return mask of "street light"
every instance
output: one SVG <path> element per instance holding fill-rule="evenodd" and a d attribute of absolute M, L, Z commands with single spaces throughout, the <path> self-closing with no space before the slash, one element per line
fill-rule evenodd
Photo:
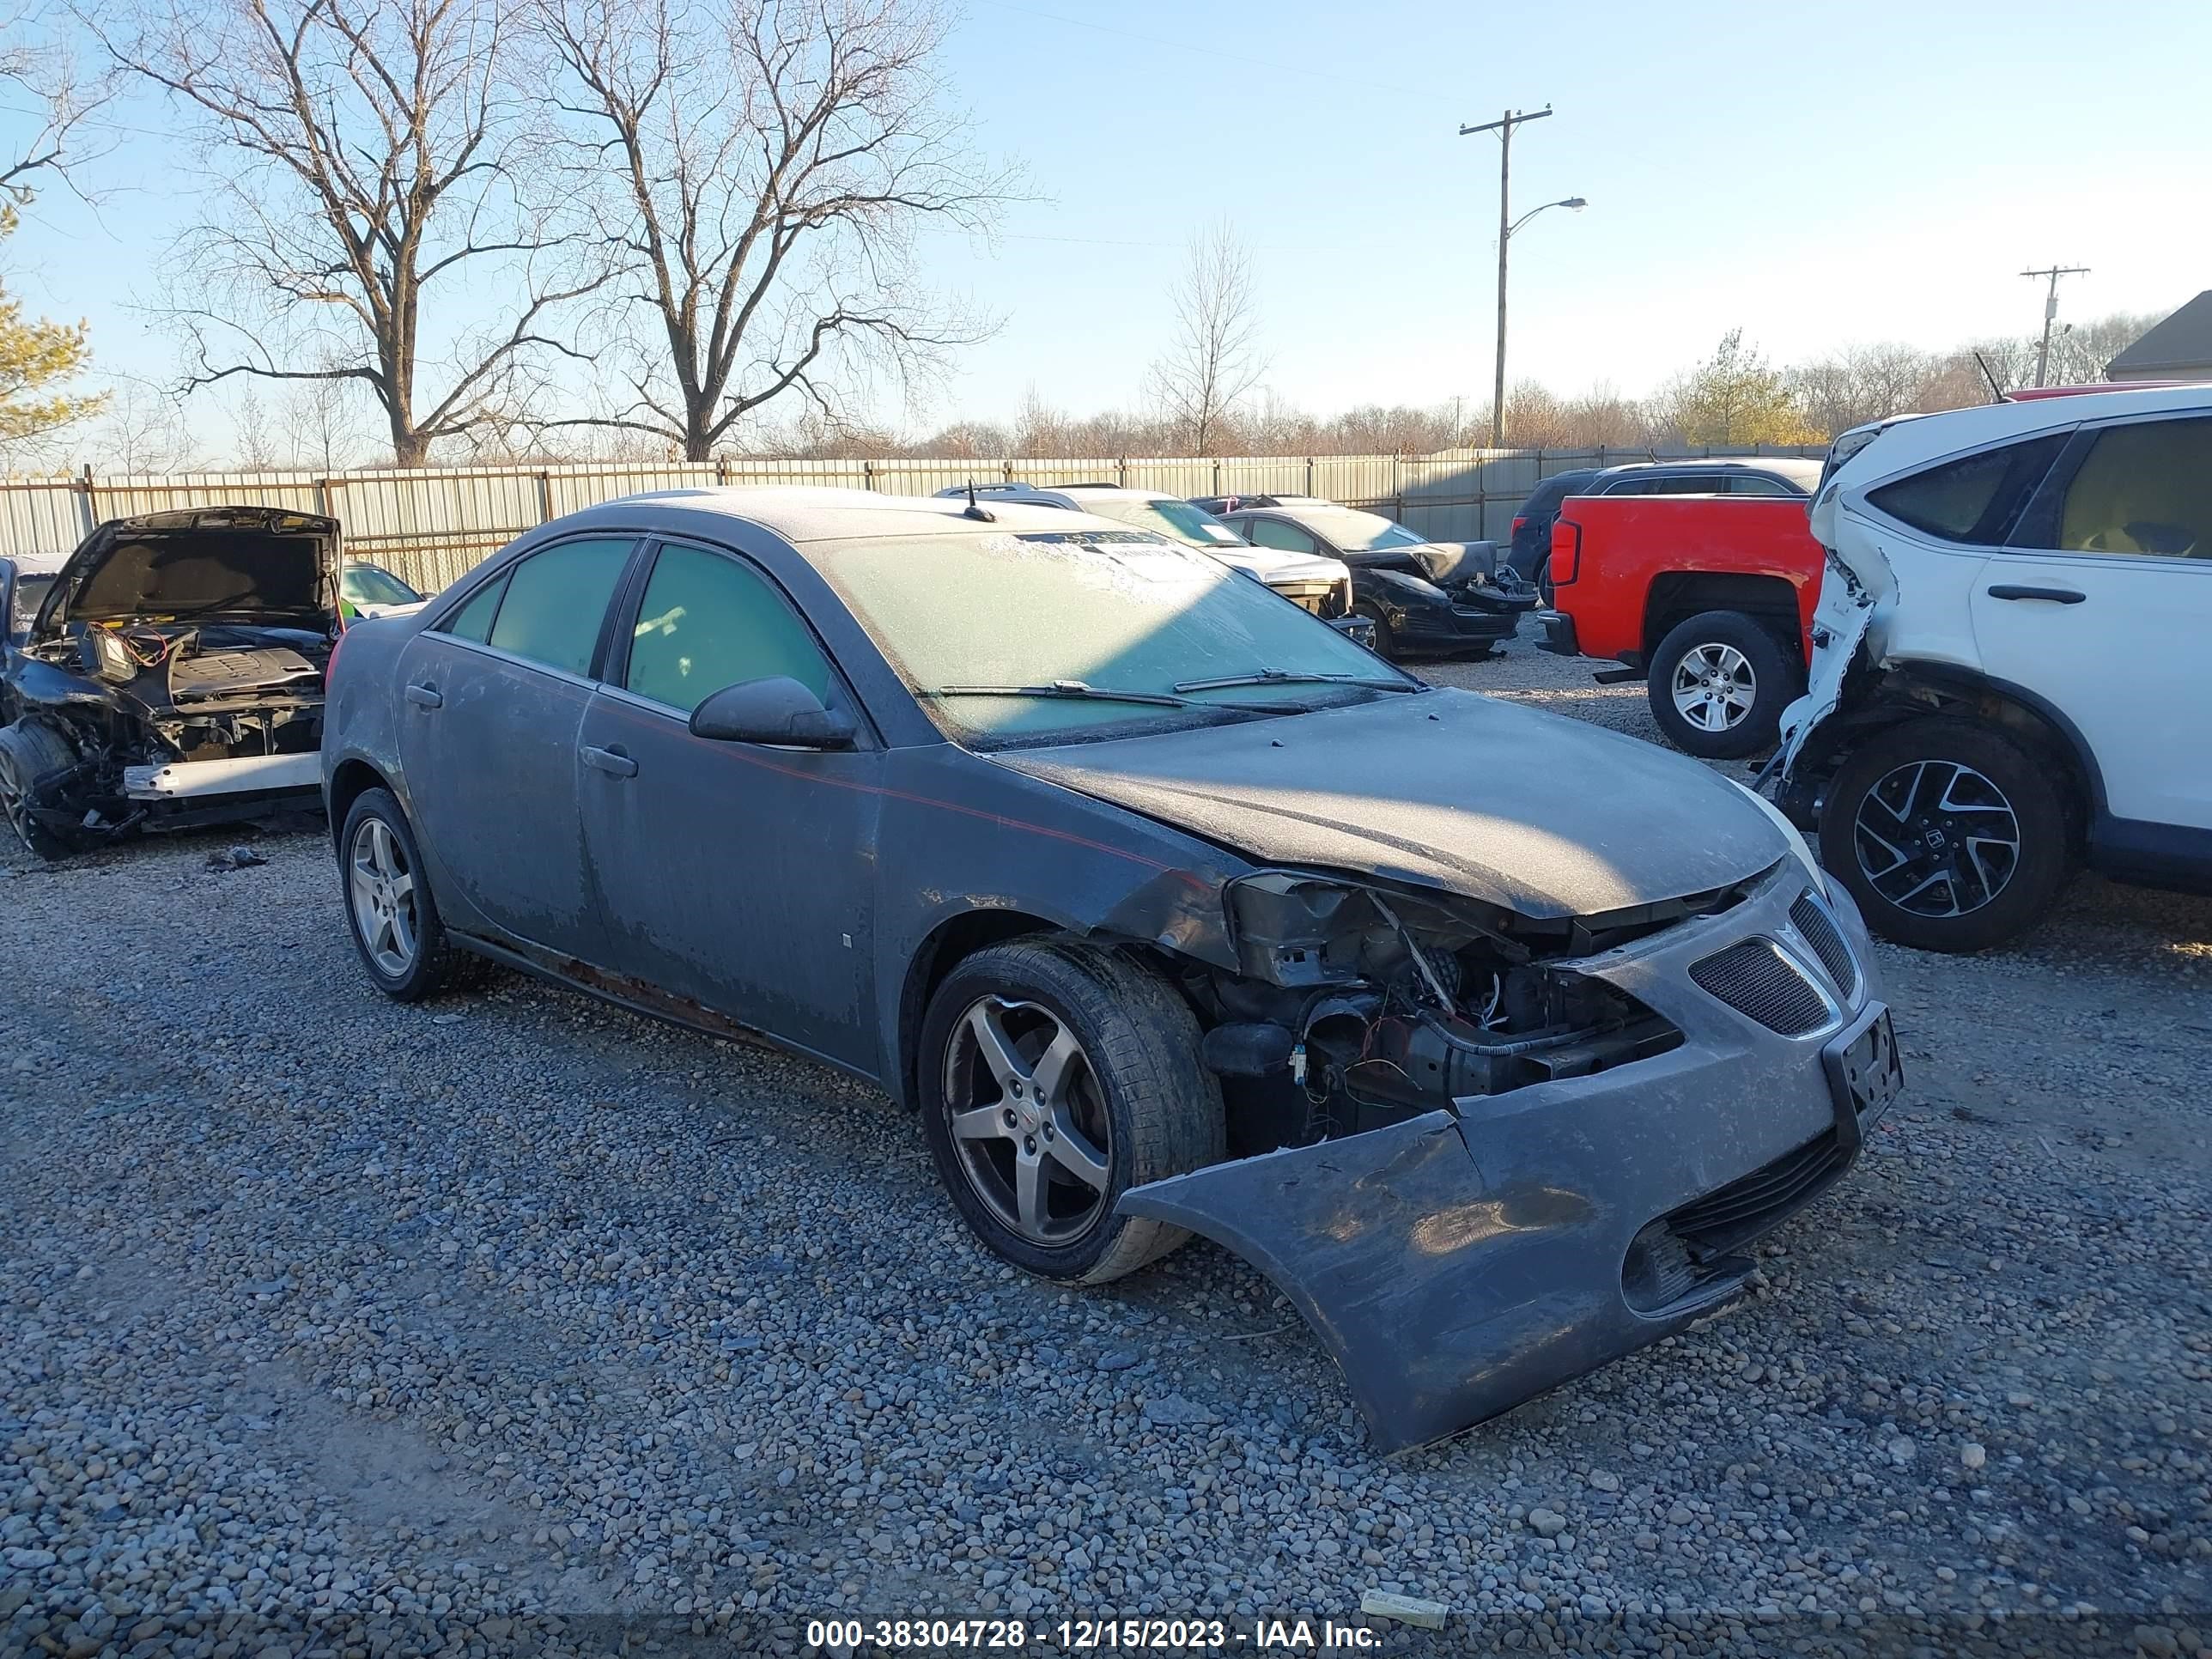
<path fill-rule="evenodd" d="M 1511 224 L 1507 232 L 1508 238 L 1538 214 L 1550 208 L 1564 207 L 1578 212 L 1587 207 L 1587 201 L 1578 196 L 1546 204 L 1523 215 Z"/>
<path fill-rule="evenodd" d="M 1498 297 L 1498 323 L 1493 410 L 1492 448 L 1503 448 L 1506 378 L 1505 365 L 1507 287 L 1507 246 L 1511 236 L 1539 214 L 1552 208 L 1561 207 L 1579 212 L 1588 205 L 1584 198 L 1573 197 L 1542 204 L 1521 216 L 1504 228 L 1500 237 Z"/>

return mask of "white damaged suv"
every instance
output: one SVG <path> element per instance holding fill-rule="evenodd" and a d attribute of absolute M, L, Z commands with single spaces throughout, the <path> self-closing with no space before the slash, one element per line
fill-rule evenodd
<path fill-rule="evenodd" d="M 2145 884 L 2212 891 L 2212 384 L 2041 396 L 1860 427 L 1838 438 L 1810 508 L 1811 529 L 1826 553 L 1808 692 L 1783 713 L 1781 749 L 1769 771 L 1784 811 L 1819 835 L 1823 863 L 1850 890 L 1873 930 L 1904 944 L 1939 951 L 1974 951 L 2014 937 L 2039 920 L 2078 866 Z"/>

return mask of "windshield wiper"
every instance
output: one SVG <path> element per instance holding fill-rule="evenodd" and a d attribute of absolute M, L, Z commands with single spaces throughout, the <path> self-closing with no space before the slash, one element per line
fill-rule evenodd
<path fill-rule="evenodd" d="M 923 694 L 933 697 L 983 696 L 1105 701 L 1171 707 L 1190 707 L 1194 700 L 1181 696 L 1092 686 L 1079 679 L 1061 679 L 1038 685 L 959 685 L 941 687 Z"/>
<path fill-rule="evenodd" d="M 1348 674 L 1299 672 L 1274 668 L 1263 668 L 1243 674 L 1178 682 L 1173 690 L 1181 693 L 1261 684 L 1329 684 L 1397 692 L 1407 692 L 1426 689 L 1418 682 L 1376 678 Z"/>
<path fill-rule="evenodd" d="M 1209 714 L 1233 714 L 1240 719 L 1270 714 L 1313 714 L 1308 703 L 1208 703 L 1197 696 L 1173 696 L 1166 692 L 1115 691 L 1114 686 L 1096 686 L 1080 679 L 1056 679 L 1045 686 L 942 686 L 922 693 L 922 696 L 1037 696 L 1090 703 L 1146 703 L 1153 708 L 1202 708 Z M 1242 687 L 1249 681 L 1223 681 Z"/>

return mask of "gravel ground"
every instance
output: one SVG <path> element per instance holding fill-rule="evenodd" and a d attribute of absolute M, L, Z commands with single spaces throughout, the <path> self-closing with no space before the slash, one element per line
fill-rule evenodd
<path fill-rule="evenodd" d="M 1387 1462 L 1370 1455 L 1335 1370 L 1261 1279 L 1204 1244 L 1103 1291 L 1065 1295 L 995 1266 L 953 1220 L 915 1127 L 878 1095 L 811 1065 L 669 1030 L 519 977 L 427 1009 L 392 1006 L 367 988 L 344 939 L 326 845 L 313 834 L 256 837 L 264 866 L 208 869 L 237 833 L 133 846 L 46 872 L 15 860 L 0 877 L 0 1652 L 482 1651 L 790 1651 L 817 1616 L 1021 1615 L 1032 1625 L 1109 1613 L 1346 1622 L 1375 1588 L 1447 1603 L 1441 1639 L 1389 1626 L 1380 1649 L 1674 1652 L 2205 1652 L 2212 1639 L 2212 1255 L 2206 1225 L 2212 1118 L 2212 903 L 2082 882 L 2057 919 L 2019 948 L 1969 962 L 1883 951 L 1911 1083 L 1853 1178 L 1778 1236 L 1753 1296 L 1710 1322 L 1436 1449 Z M 1520 647 L 1435 675 L 1650 735 L 1641 694 Z"/>

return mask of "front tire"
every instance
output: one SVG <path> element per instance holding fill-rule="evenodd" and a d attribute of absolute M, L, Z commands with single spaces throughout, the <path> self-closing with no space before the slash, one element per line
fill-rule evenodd
<path fill-rule="evenodd" d="M 1386 617 L 1379 607 L 1370 603 L 1363 602 L 1353 605 L 1352 614 L 1368 618 L 1373 623 L 1374 642 L 1372 648 L 1377 655 L 1390 662 L 1399 661 L 1399 652 L 1395 637 Z"/>
<path fill-rule="evenodd" d="M 981 1243 L 1023 1271 L 1054 1281 L 1094 1285 L 1122 1276 L 1177 1248 L 1188 1234 L 1166 1223 L 1117 1215 L 1114 1207 L 1127 1188 L 1201 1167 L 1225 1156 L 1225 1116 L 1217 1080 L 1199 1065 L 1200 1030 L 1190 1009 L 1164 979 L 1122 953 L 1073 941 L 1028 938 L 984 949 L 955 966 L 933 997 L 921 1034 L 919 1091 L 929 1148 L 954 1204 Z"/>
<path fill-rule="evenodd" d="M 1654 717 L 1668 742 L 1685 752 L 1703 759 L 1738 759 L 1771 750 L 1778 739 L 1781 712 L 1803 690 L 1803 665 L 1787 656 L 1779 640 L 1756 619 L 1740 612 L 1716 611 L 1694 615 L 1668 631 L 1652 654 L 1647 674 L 1648 697 Z"/>
<path fill-rule="evenodd" d="M 63 736 L 51 726 L 37 720 L 21 720 L 0 730 L 0 813 L 26 849 L 44 861 L 57 861 L 78 849 L 79 842 L 33 817 L 29 805 L 48 782 L 77 765 L 77 757 Z"/>
<path fill-rule="evenodd" d="M 1848 887 L 1872 931 L 1901 944 L 1941 952 L 1976 951 L 2017 937 L 2043 917 L 2069 879 L 2075 864 L 2071 801 L 2052 768 L 2006 734 L 1974 720 L 1933 716 L 1882 731 L 1846 757 L 1826 794 L 1820 829 L 1822 863 Z"/>
<path fill-rule="evenodd" d="M 384 787 L 373 787 L 359 795 L 348 814 L 338 841 L 344 903 L 349 933 L 366 972 L 377 988 L 396 1001 L 414 1003 L 480 978 L 483 959 L 454 945 L 442 925 L 410 825 L 394 796 Z"/>

